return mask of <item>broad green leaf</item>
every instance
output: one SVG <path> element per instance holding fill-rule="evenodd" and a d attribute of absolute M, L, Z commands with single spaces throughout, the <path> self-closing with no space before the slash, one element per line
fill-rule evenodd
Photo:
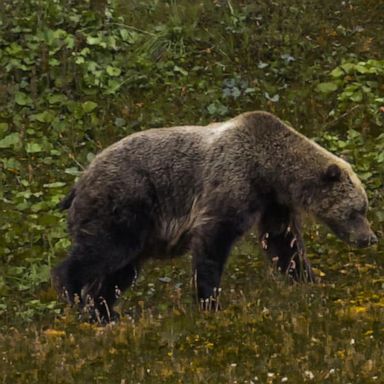
<path fill-rule="evenodd" d="M 346 74 L 345 73 L 340 67 L 339 67 L 335 68 L 335 69 L 330 72 L 332 73 L 330 73 L 332 77 L 337 78 L 341 77 Z"/>
<path fill-rule="evenodd" d="M 56 104 L 65 102 L 67 99 L 67 97 L 65 95 L 61 94 L 53 94 L 48 96 L 48 102 L 51 104 Z"/>
<path fill-rule="evenodd" d="M 83 48 L 80 52 L 80 55 L 84 56 L 84 57 L 90 54 L 91 52 L 90 48 L 86 47 L 87 48 Z"/>
<path fill-rule="evenodd" d="M 87 43 L 90 45 L 97 45 L 103 48 L 106 48 L 107 46 L 106 42 L 101 39 L 103 38 L 99 37 L 95 37 L 89 36 L 87 38 Z"/>
<path fill-rule="evenodd" d="M 359 177 L 363 180 L 368 180 L 371 176 L 372 178 L 372 173 L 368 171 L 367 172 L 363 172 L 359 173 Z"/>
<path fill-rule="evenodd" d="M 127 39 L 128 41 L 129 35 L 129 31 L 126 29 L 120 29 L 120 31 L 119 31 L 122 38 L 122 39 L 126 41 Z"/>
<path fill-rule="evenodd" d="M 23 52 L 23 48 L 18 44 L 14 42 L 10 45 L 10 46 L 6 48 L 7 53 L 11 56 L 17 56 L 17 55 L 22 53 Z"/>
<path fill-rule="evenodd" d="M 107 72 L 109 76 L 111 76 L 115 77 L 120 75 L 121 73 L 121 69 L 116 67 L 111 66 L 107 66 L 106 71 Z"/>
<path fill-rule="evenodd" d="M 333 82 L 326 82 L 318 84 L 317 89 L 320 92 L 325 93 L 329 93 L 334 91 L 338 89 L 337 84 L 336 84 Z"/>
<path fill-rule="evenodd" d="M 54 112 L 48 110 L 31 116 L 31 120 L 35 120 L 42 123 L 50 123 L 54 120 L 55 116 Z"/>
<path fill-rule="evenodd" d="M 362 74 L 364 74 L 370 71 L 369 70 L 364 64 L 365 63 L 360 63 L 356 65 L 355 68 L 356 71 Z"/>
<path fill-rule="evenodd" d="M 124 82 L 117 80 L 119 79 L 115 79 L 111 78 L 113 79 L 109 79 L 108 83 L 108 87 L 105 93 L 108 95 L 110 94 L 114 94 L 124 83 Z"/>
<path fill-rule="evenodd" d="M 107 40 L 107 44 L 108 48 L 115 50 L 117 49 L 116 40 L 114 36 L 109 36 L 105 39 Z"/>
<path fill-rule="evenodd" d="M 351 100 L 355 102 L 359 102 L 362 101 L 363 97 L 363 93 L 360 91 L 356 91 L 358 92 L 354 92 L 354 93 L 350 98 Z"/>
<path fill-rule="evenodd" d="M 89 113 L 93 111 L 96 107 L 97 109 L 98 104 L 92 101 L 87 101 L 82 104 L 82 108 L 85 113 Z"/>
<path fill-rule="evenodd" d="M 50 66 L 52 67 L 59 66 L 61 65 L 60 61 L 55 58 L 50 58 L 49 63 Z"/>
<path fill-rule="evenodd" d="M 69 49 L 73 49 L 75 45 L 75 40 L 73 36 L 69 35 L 67 36 L 66 36 L 65 40 L 64 40 L 66 44 Z"/>
<path fill-rule="evenodd" d="M 376 156 L 376 161 L 380 163 L 384 162 L 384 151 L 380 153 L 379 153 L 377 157 Z"/>
<path fill-rule="evenodd" d="M 361 133 L 353 129 L 349 129 L 348 132 L 348 140 L 352 140 L 358 138 L 362 137 L 361 136 Z"/>
<path fill-rule="evenodd" d="M 31 211 L 35 213 L 45 209 L 49 208 L 48 203 L 44 201 L 42 201 L 34 204 L 30 207 Z"/>
<path fill-rule="evenodd" d="M 69 174 L 74 176 L 78 176 L 82 173 L 81 172 L 78 168 L 74 167 L 69 167 L 71 168 L 66 168 L 64 172 L 67 174 Z"/>
<path fill-rule="evenodd" d="M 122 38 L 122 40 L 130 44 L 132 44 L 136 42 L 139 36 L 139 34 L 133 31 L 129 31 L 126 29 L 121 29 L 120 32 L 120 34 Z"/>
<path fill-rule="evenodd" d="M 32 101 L 31 97 L 26 94 L 23 92 L 16 92 L 15 96 L 15 100 L 16 104 L 21 105 L 19 106 L 24 106 L 29 105 L 33 102 Z"/>
<path fill-rule="evenodd" d="M 7 169 L 20 170 L 21 168 L 22 167 L 20 162 L 14 158 L 6 158 L 1 160 L 5 169 Z"/>
<path fill-rule="evenodd" d="M 20 143 L 20 138 L 18 133 L 12 133 L 0 140 L 0 148 L 9 148 L 14 146 Z"/>
<path fill-rule="evenodd" d="M 42 151 L 43 150 L 40 144 L 36 143 L 27 143 L 26 146 L 26 152 L 29 153 L 37 153 Z"/>
<path fill-rule="evenodd" d="M 75 60 L 76 65 L 77 64 L 81 64 L 85 63 L 85 58 L 82 56 L 77 56 Z"/>
<path fill-rule="evenodd" d="M 354 71 L 355 69 L 356 64 L 350 63 L 344 63 L 346 64 L 342 64 L 341 67 L 345 72 L 350 73 Z"/>

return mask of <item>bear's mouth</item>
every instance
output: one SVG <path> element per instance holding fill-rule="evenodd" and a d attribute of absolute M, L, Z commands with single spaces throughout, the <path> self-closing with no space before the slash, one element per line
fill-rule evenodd
<path fill-rule="evenodd" d="M 371 234 L 367 236 L 356 240 L 356 246 L 359 248 L 365 248 L 369 247 L 378 243 L 378 240 L 376 236 L 372 231 Z"/>

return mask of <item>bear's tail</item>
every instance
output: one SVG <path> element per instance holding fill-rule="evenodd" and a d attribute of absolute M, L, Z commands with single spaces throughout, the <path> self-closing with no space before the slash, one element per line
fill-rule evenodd
<path fill-rule="evenodd" d="M 69 209 L 76 195 L 76 190 L 77 189 L 73 188 L 72 189 L 69 193 L 58 205 L 58 207 L 62 210 L 64 210 Z"/>

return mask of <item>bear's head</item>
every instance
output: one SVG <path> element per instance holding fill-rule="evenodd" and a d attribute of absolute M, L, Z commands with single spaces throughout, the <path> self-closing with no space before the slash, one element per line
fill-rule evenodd
<path fill-rule="evenodd" d="M 368 201 L 366 193 L 360 181 L 348 163 L 342 161 L 339 163 L 332 163 L 327 165 L 323 171 L 303 187 L 301 196 L 304 204 L 309 212 L 315 215 L 318 219 L 326 224 L 338 237 L 347 243 L 359 247 L 367 247 L 374 244 L 378 241 L 370 226 L 366 216 L 368 207 Z"/>

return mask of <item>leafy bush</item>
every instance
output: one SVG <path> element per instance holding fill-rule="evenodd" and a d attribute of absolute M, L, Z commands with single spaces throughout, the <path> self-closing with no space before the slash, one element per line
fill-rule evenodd
<path fill-rule="evenodd" d="M 383 86 L 384 80 L 384 60 L 374 60 L 372 59 L 355 63 L 351 62 L 345 62 L 332 70 L 330 74 L 332 80 L 318 84 L 317 90 L 325 95 L 336 94 L 337 105 L 330 113 L 331 116 L 338 116 L 344 113 L 349 113 L 352 109 L 361 108 L 358 114 L 353 115 L 359 119 L 354 123 L 358 123 L 367 128 L 373 123 L 381 128 L 384 124 L 384 90 Z"/>

